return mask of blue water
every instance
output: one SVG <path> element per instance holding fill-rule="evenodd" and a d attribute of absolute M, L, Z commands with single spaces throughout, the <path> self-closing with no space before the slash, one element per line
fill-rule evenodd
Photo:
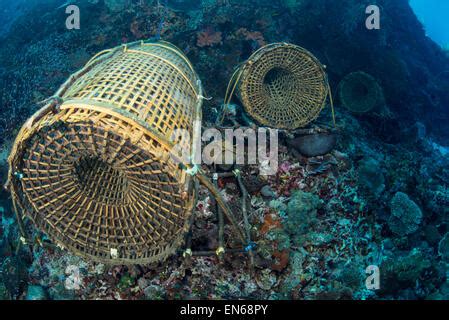
<path fill-rule="evenodd" d="M 425 27 L 428 36 L 432 38 L 437 43 L 444 47 L 449 47 L 449 0 L 410 0 L 410 4 L 414 10 L 419 19 Z"/>

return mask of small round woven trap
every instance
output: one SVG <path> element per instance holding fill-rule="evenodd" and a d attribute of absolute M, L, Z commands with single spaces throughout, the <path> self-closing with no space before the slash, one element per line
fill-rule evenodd
<path fill-rule="evenodd" d="M 262 124 L 283 129 L 294 129 L 305 126 L 317 118 L 325 104 L 328 92 L 327 78 L 323 67 L 317 59 L 308 51 L 298 46 L 285 43 L 276 43 L 265 46 L 254 53 L 242 67 L 239 86 L 239 95 L 247 112 Z"/>
<path fill-rule="evenodd" d="M 365 113 L 383 105 L 384 103 L 384 97 L 383 90 L 372 76 L 363 72 L 355 72 L 348 75 L 339 83 L 338 92 L 339 99 L 343 106 L 353 113 Z"/>

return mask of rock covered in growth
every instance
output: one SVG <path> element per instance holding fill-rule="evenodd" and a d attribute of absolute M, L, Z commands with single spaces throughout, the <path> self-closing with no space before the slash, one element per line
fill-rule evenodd
<path fill-rule="evenodd" d="M 9 292 L 8 291 L 6 287 L 3 283 L 0 283 L 0 300 L 9 300 L 10 298 Z"/>
<path fill-rule="evenodd" d="M 439 255 L 441 256 L 444 261 L 449 262 L 449 233 L 446 233 L 439 243 L 438 250 Z"/>
<path fill-rule="evenodd" d="M 380 267 L 381 273 L 381 283 L 385 284 L 381 286 L 381 290 L 392 293 L 417 283 L 421 276 L 431 267 L 433 262 L 428 254 L 422 250 L 415 247 L 413 250 L 404 255 L 402 255 L 391 257 L 385 260 Z"/>
<path fill-rule="evenodd" d="M 119 12 L 125 9 L 128 4 L 128 0 L 104 0 L 105 4 L 110 11 L 113 12 Z"/>
<path fill-rule="evenodd" d="M 422 212 L 416 203 L 409 198 L 407 194 L 398 191 L 392 199 L 390 204 L 391 214 L 389 219 L 388 224 L 391 230 L 396 234 L 400 236 L 404 236 L 412 233 L 416 231 L 421 223 L 422 217 Z"/>
<path fill-rule="evenodd" d="M 281 291 L 287 298 L 291 298 L 292 291 L 300 285 L 303 277 L 305 273 L 303 267 L 304 262 L 306 259 L 306 252 L 299 250 L 301 251 L 293 251 L 290 258 L 291 272 L 285 279 L 281 287 Z"/>
<path fill-rule="evenodd" d="M 365 158 L 360 162 L 358 170 L 358 184 L 361 189 L 377 198 L 385 189 L 385 180 L 380 163 L 376 160 L 372 158 Z"/>
<path fill-rule="evenodd" d="M 270 186 L 266 185 L 262 187 L 261 191 L 261 195 L 266 198 L 272 198 L 276 197 L 276 194 Z"/>
<path fill-rule="evenodd" d="M 316 222 L 317 210 L 322 206 L 322 202 L 318 196 L 311 193 L 304 192 L 299 190 L 293 192 L 292 196 L 287 206 L 287 218 L 285 222 L 285 227 L 287 231 L 291 234 L 296 235 L 304 233 L 308 228 Z"/>
<path fill-rule="evenodd" d="M 321 156 L 325 155 L 329 153 L 334 149 L 337 142 L 337 137 L 335 134 L 328 132 L 324 132 L 322 133 L 317 133 L 311 134 L 301 135 L 293 139 L 287 140 L 287 144 L 296 150 L 303 155 L 307 157 L 312 157 Z"/>
<path fill-rule="evenodd" d="M 47 300 L 48 298 L 46 293 L 43 287 L 38 285 L 30 285 L 28 288 L 25 300 Z"/>
<path fill-rule="evenodd" d="M 0 256 L 0 282 L 6 289 L 9 295 L 14 299 L 20 296 L 21 292 L 21 286 L 24 280 L 27 279 L 27 273 L 26 258 L 20 254 L 16 256 L 9 256 L 2 261 Z"/>

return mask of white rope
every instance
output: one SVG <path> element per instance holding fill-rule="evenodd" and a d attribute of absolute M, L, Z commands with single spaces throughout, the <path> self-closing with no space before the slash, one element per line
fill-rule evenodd
<path fill-rule="evenodd" d="M 192 175 L 190 176 L 195 176 L 198 172 L 199 171 L 199 167 L 198 165 L 194 165 L 193 167 L 186 170 L 185 170 L 187 174 Z"/>
<path fill-rule="evenodd" d="M 209 101 L 213 99 L 213 97 L 205 97 L 202 95 L 198 95 L 197 98 L 200 99 Z"/>

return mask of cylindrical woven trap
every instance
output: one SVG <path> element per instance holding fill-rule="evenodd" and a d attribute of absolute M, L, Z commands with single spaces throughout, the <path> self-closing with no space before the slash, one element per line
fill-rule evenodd
<path fill-rule="evenodd" d="M 261 48 L 252 55 L 240 68 L 237 74 L 238 82 L 238 93 L 246 111 L 261 124 L 283 129 L 294 129 L 305 126 L 317 118 L 325 104 L 329 88 L 324 68 L 318 60 L 308 51 L 298 46 L 285 43 L 274 43 Z"/>
<path fill-rule="evenodd" d="M 192 134 L 194 120 L 201 120 L 201 83 L 186 57 L 175 47 L 165 42 L 149 43 L 140 42 L 126 45 L 99 53 L 87 65 L 64 84 L 53 99 L 24 125 L 17 138 L 9 159 L 10 164 L 9 183 L 14 202 L 43 231 L 57 244 L 79 255 L 95 261 L 117 264 L 150 263 L 160 261 L 172 254 L 181 246 L 189 226 L 193 195 L 189 177 L 170 156 L 172 132 L 177 129 L 184 129 Z"/>
<path fill-rule="evenodd" d="M 365 113 L 382 106 L 385 102 L 383 91 L 382 89 L 375 79 L 371 75 L 360 71 L 349 74 L 343 78 L 338 87 L 338 94 L 341 104 L 350 111 L 354 113 Z"/>

